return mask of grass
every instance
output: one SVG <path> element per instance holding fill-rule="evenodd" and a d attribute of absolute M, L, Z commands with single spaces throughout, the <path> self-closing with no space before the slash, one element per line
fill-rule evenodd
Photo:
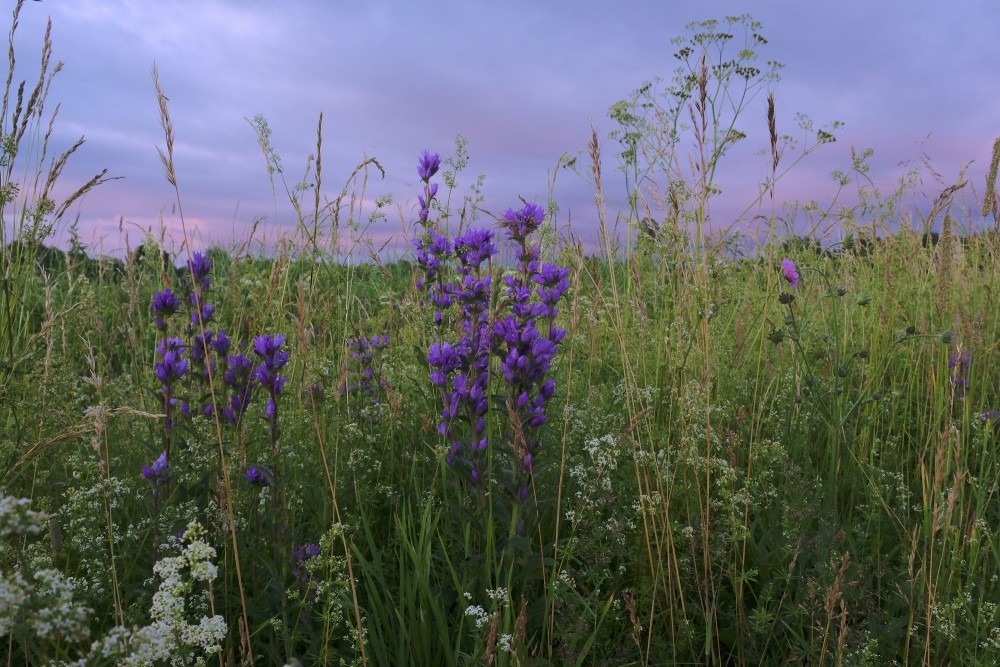
<path fill-rule="evenodd" d="M 661 665 L 665 664 L 992 665 L 1000 659 L 997 415 L 998 318 L 990 286 L 1000 284 L 997 234 L 958 235 L 977 220 L 953 201 L 962 183 L 944 189 L 924 224 L 883 231 L 899 198 L 870 196 L 866 210 L 812 209 L 817 230 L 839 219 L 840 242 L 831 249 L 777 232 L 778 215 L 768 221 L 767 241 L 745 256 L 705 236 L 715 177 L 741 116 L 716 116 L 715 97 L 742 90 L 747 100 L 778 80 L 743 49 L 730 70 L 707 67 L 741 30 L 758 47 L 759 23 L 737 17 L 693 26 L 678 77 L 662 96 L 646 86 L 612 109 L 630 204 L 625 212 L 607 210 L 601 141 L 594 131 L 588 153 L 604 252 L 592 257 L 544 227 L 523 241 L 568 273 L 557 316 L 513 317 L 518 328 L 534 320 L 541 338 L 567 331 L 538 382 L 505 376 L 506 342 L 486 354 L 485 450 L 469 453 L 475 410 L 442 419 L 442 394 L 456 391 L 458 370 L 432 385 L 430 347 L 462 338 L 460 308 L 452 305 L 435 324 L 432 286 L 460 280 L 454 254 L 444 260 L 438 283 L 418 255 L 391 263 L 343 263 L 323 239 L 342 234 L 363 247 L 365 222 L 354 206 L 377 162 L 362 163 L 328 206 L 286 184 L 263 118 L 252 121 L 274 184 L 297 203 L 298 230 L 267 257 L 244 246 L 196 254 L 185 241 L 179 269 L 153 238 L 119 264 L 42 245 L 61 208 L 30 188 L 3 189 L 5 221 L 0 362 L 0 643 L 7 664 L 172 664 Z M 439 177 L 421 175 L 428 206 L 414 230 L 425 246 L 436 232 L 455 240 L 480 201 L 476 185 L 464 199 L 458 184 L 466 161 L 462 143 Z M 503 284 L 541 273 L 516 259 L 503 222 L 491 226 L 508 261 L 475 263 L 475 279 L 492 278 L 484 300 L 488 332 L 513 311 L 517 298 Z M 241 350 L 258 371 L 245 411 L 224 414 L 242 385 L 226 375 Z M 771 167 L 761 197 L 772 197 L 789 149 L 774 127 L 773 98 L 769 98 Z M 186 373 L 165 381 L 158 343 L 179 337 Z M 173 131 L 165 96 L 156 83 L 167 147 L 160 156 L 183 209 L 171 153 Z M 150 304 L 167 287 L 179 296 L 179 311 L 156 328 Z M 695 160 L 672 137 L 686 117 L 695 122 Z M 227 355 L 194 337 L 207 330 L 233 339 Z M 263 335 L 283 334 L 278 354 L 253 354 Z M 538 427 L 518 396 L 540 403 L 548 420 Z M 631 234 L 626 248 L 614 247 L 612 217 Z M 801 280 L 794 288 L 782 273 L 782 259 L 794 261 Z M 210 258 L 209 284 L 189 269 Z M 7 147 L 8 166 L 32 153 Z M 824 128 L 805 153 L 834 139 Z M 322 120 L 313 169 L 320 180 Z M 154 462 L 167 448 L 170 463 L 157 474 Z M 32 137 L 15 122 L 3 136 Z M 924 231 L 944 222 L 936 244 Z M 851 168 L 863 177 L 866 153 Z M 211 316 L 189 304 L 216 306 Z"/>

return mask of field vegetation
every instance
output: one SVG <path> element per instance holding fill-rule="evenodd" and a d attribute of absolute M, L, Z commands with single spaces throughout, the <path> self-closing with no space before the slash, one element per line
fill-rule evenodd
<path fill-rule="evenodd" d="M 836 141 L 837 123 L 818 129 L 802 117 L 798 142 L 777 132 L 774 109 L 780 64 L 761 61 L 767 40 L 749 16 L 695 24 L 676 43 L 680 69 L 672 80 L 647 83 L 609 111 L 618 131 L 604 141 L 594 131 L 585 154 L 559 163 L 593 182 L 601 252 L 592 255 L 568 235 L 555 202 L 490 203 L 501 215 L 486 214 L 460 140 L 450 158 L 428 151 L 414 156 L 420 184 L 409 252 L 389 263 L 364 238 L 368 217 L 356 205 L 380 164 L 367 160 L 325 201 L 319 130 L 307 188 L 285 183 L 265 119 L 253 121 L 277 191 L 288 193 L 299 216 L 295 231 L 267 255 L 242 247 L 204 249 L 149 237 L 123 260 L 91 257 L 74 230 L 70 249 L 54 250 L 45 243 L 74 201 L 108 177 L 104 172 L 61 202 L 52 187 L 75 148 L 52 161 L 45 97 L 54 72 L 48 39 L 37 87 L 8 85 L 2 112 L 0 287 L 0 661 L 10 665 L 994 665 L 1000 662 L 999 311 L 1000 237 L 983 224 L 997 215 L 994 188 L 971 210 L 964 178 L 942 185 L 930 211 L 903 211 L 909 179 L 887 194 L 867 178 L 868 150 L 835 175 L 847 201 L 787 208 L 772 203 L 779 180 L 798 160 Z M 728 151 L 768 121 L 767 169 L 750 227 L 723 227 L 709 216 Z M 164 130 L 163 165 L 183 213 L 167 98 L 155 81 Z M 603 194 L 610 179 L 629 193 L 623 210 L 610 210 Z M 368 248 L 366 262 L 344 261 L 340 247 Z M 793 216 L 812 231 L 791 234 Z"/>

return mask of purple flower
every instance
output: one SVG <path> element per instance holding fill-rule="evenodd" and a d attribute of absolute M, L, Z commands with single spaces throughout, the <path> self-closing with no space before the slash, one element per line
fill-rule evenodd
<path fill-rule="evenodd" d="M 199 332 L 193 338 L 190 350 L 190 358 L 204 368 L 206 357 L 209 350 L 213 349 L 213 345 L 214 335 L 212 331 L 207 329 Z M 206 371 L 205 377 L 208 377 Z"/>
<path fill-rule="evenodd" d="M 155 293 L 151 307 L 155 320 L 155 324 L 158 329 L 164 330 L 166 327 L 166 318 L 177 312 L 180 307 L 180 302 L 168 287 L 162 291 Z"/>
<path fill-rule="evenodd" d="M 997 420 L 1000 416 L 1000 411 L 993 409 L 982 413 L 982 419 L 983 423 Z"/>
<path fill-rule="evenodd" d="M 786 258 L 782 260 L 782 271 L 785 279 L 791 288 L 796 288 L 799 283 L 799 274 L 795 263 L 791 260 Z"/>
<path fill-rule="evenodd" d="M 508 236 L 511 240 L 522 241 L 539 227 L 544 219 L 545 213 L 543 208 L 533 203 L 528 203 L 520 210 L 507 209 L 499 222 L 508 232 Z"/>
<path fill-rule="evenodd" d="M 212 319 L 215 310 L 215 306 L 211 304 L 202 304 L 199 309 L 196 302 L 191 313 L 191 322 L 192 328 L 198 327 L 199 328 L 203 325 L 209 323 Z"/>
<path fill-rule="evenodd" d="M 240 416 L 245 412 L 249 404 L 253 378 L 253 363 L 241 352 L 229 355 L 224 359 L 223 382 L 230 392 L 229 405 L 223 409 L 223 414 L 229 424 L 236 426 Z"/>
<path fill-rule="evenodd" d="M 385 385 L 377 376 L 381 374 L 381 363 L 380 359 L 382 351 L 389 346 L 389 335 L 374 335 L 370 339 L 362 336 L 348 340 L 347 343 L 352 361 L 348 370 L 348 378 L 354 378 L 353 382 L 345 380 L 341 386 L 341 391 L 349 395 L 353 392 L 358 391 L 369 398 L 372 403 L 377 405 L 381 402 Z"/>
<path fill-rule="evenodd" d="M 166 484 L 170 481 L 168 460 L 166 450 L 153 462 L 152 466 L 142 465 L 142 474 L 144 478 L 158 485 Z"/>
<path fill-rule="evenodd" d="M 274 335 L 264 335 L 255 337 L 253 341 L 253 349 L 255 354 L 264 359 L 265 365 L 270 369 L 274 370 L 283 367 L 288 359 L 288 352 L 281 352 L 281 347 L 287 338 L 281 334 Z"/>
<path fill-rule="evenodd" d="M 956 399 L 963 399 L 969 386 L 967 374 L 970 369 L 973 358 L 969 352 L 964 351 L 950 355 L 948 365 L 953 375 L 953 384 L 956 389 L 955 393 Z"/>
<path fill-rule="evenodd" d="M 232 341 L 224 330 L 221 330 L 216 333 L 214 341 L 211 344 L 215 352 L 221 356 L 227 355 L 230 349 Z"/>
<path fill-rule="evenodd" d="M 430 347 L 427 357 L 427 361 L 435 370 L 431 373 L 430 378 L 431 382 L 437 386 L 444 387 L 450 374 L 457 370 L 461 362 L 458 354 L 450 343 L 445 342 L 443 343 L 433 343 Z"/>
<path fill-rule="evenodd" d="M 477 266 L 487 259 L 499 252 L 493 242 L 494 233 L 488 229 L 477 228 L 471 230 L 466 234 L 455 239 L 455 253 L 464 265 Z"/>
<path fill-rule="evenodd" d="M 265 416 L 272 424 L 272 453 L 276 454 L 276 447 L 278 412 L 277 400 L 281 393 L 287 378 L 276 373 L 288 362 L 289 354 L 281 349 L 286 339 L 284 335 L 276 334 L 258 336 L 254 338 L 254 353 L 263 360 L 253 372 L 253 376 L 268 392 L 270 396 L 265 409 Z"/>
<path fill-rule="evenodd" d="M 177 348 L 167 347 L 168 341 L 178 341 L 178 339 L 168 339 L 157 351 L 161 353 L 161 361 L 156 362 L 155 369 L 156 376 L 165 388 L 170 386 L 183 376 L 186 372 L 188 367 L 188 362 L 183 359 L 181 351 Z"/>
<path fill-rule="evenodd" d="M 250 465 L 244 475 L 247 480 L 252 486 L 265 487 L 270 486 L 270 482 L 268 476 L 267 468 L 263 466 Z"/>
<path fill-rule="evenodd" d="M 424 150 L 421 155 L 418 165 L 418 174 L 421 180 L 427 181 L 436 174 L 440 167 L 441 160 L 438 154 L 431 154 L 428 150 Z"/>
<path fill-rule="evenodd" d="M 308 561 L 319 556 L 321 552 L 319 545 L 308 543 L 303 545 L 293 548 L 293 555 L 295 559 L 295 565 L 292 570 L 292 575 L 298 579 L 301 583 L 306 584 L 310 583 L 311 577 L 306 566 Z"/>
<path fill-rule="evenodd" d="M 201 291 L 208 291 L 210 284 L 210 274 L 212 267 L 212 261 L 199 252 L 194 252 L 191 259 L 187 264 L 191 277 L 193 285 L 197 285 Z"/>
<path fill-rule="evenodd" d="M 971 365 L 972 359 L 972 355 L 968 352 L 964 351 L 959 353 L 950 354 L 948 366 L 950 370 L 958 370 L 959 374 L 967 373 Z"/>
<path fill-rule="evenodd" d="M 492 333 L 493 351 L 501 360 L 499 368 L 508 385 L 506 405 L 513 422 L 511 429 L 516 452 L 511 465 L 518 490 L 516 495 L 523 502 L 527 499 L 535 462 L 541 445 L 541 428 L 546 424 L 545 403 L 554 395 L 555 383 L 548 375 L 559 343 L 567 333 L 553 324 L 558 313 L 557 303 L 569 288 L 568 269 L 552 264 L 540 264 L 540 246 L 529 244 L 527 237 L 539 227 L 545 215 L 542 207 L 527 203 L 520 211 L 508 209 L 500 223 L 508 230 L 508 238 L 516 244 L 515 253 L 518 260 L 518 272 L 504 278 L 511 314 L 496 321 Z"/>

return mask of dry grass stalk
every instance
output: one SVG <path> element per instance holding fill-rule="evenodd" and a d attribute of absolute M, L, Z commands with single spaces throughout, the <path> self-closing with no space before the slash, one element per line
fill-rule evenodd
<path fill-rule="evenodd" d="M 837 573 L 825 597 L 824 604 L 824 610 L 827 616 L 822 648 L 820 655 L 820 665 L 824 664 L 830 635 L 830 630 L 839 605 L 840 611 L 840 629 L 838 635 L 838 652 L 842 650 L 843 642 L 846 637 L 847 628 L 846 623 L 846 606 L 842 599 L 846 580 L 846 576 L 851 560 L 849 552 L 845 552 L 843 556 Z"/>
<path fill-rule="evenodd" d="M 500 618 L 500 613 L 496 612 L 493 617 L 486 644 L 485 652 L 488 664 L 493 665 L 496 659 L 495 649 L 498 629 Z"/>
<path fill-rule="evenodd" d="M 514 640 L 522 644 L 526 643 L 527 637 L 526 627 L 527 625 L 527 601 L 523 593 L 520 598 L 519 611 L 515 624 L 514 633 Z"/>
<path fill-rule="evenodd" d="M 9 100 L 9 94 L 12 85 L 15 65 L 14 35 L 18 26 L 19 14 L 25 0 L 18 0 L 14 8 L 8 42 L 9 69 L 3 96 L 2 107 L 0 110 L 0 127 L 6 122 Z M 19 90 L 19 100 L 23 92 L 23 83 Z"/>
<path fill-rule="evenodd" d="M 950 215 L 945 215 L 938 244 L 936 308 L 938 316 L 942 318 L 946 317 L 950 312 L 953 276 L 953 267 L 952 263 L 953 255 L 953 221 Z"/>
<path fill-rule="evenodd" d="M 12 120 L 12 127 L 16 145 L 20 143 L 29 123 L 30 118 L 36 113 L 41 114 L 43 104 L 48 87 L 46 83 L 62 68 L 62 63 L 58 63 L 51 74 L 47 76 L 52 49 L 51 36 L 51 18 L 47 24 L 46 31 L 44 36 L 39 78 L 33 89 L 27 105 L 21 116 L 24 82 L 20 85 L 18 93 L 18 102 Z M 13 68 L 13 55 L 11 55 L 11 65 Z"/>
<path fill-rule="evenodd" d="M 780 156 L 778 150 L 778 139 L 776 131 L 776 124 L 774 94 L 773 91 L 769 91 L 767 102 L 767 116 L 772 162 L 772 173 L 770 185 L 770 198 L 774 201 L 775 191 L 775 180 Z"/>
<path fill-rule="evenodd" d="M 157 151 L 164 169 L 166 179 L 173 187 L 177 188 L 176 174 L 173 161 L 174 132 L 167 105 L 168 99 L 161 88 L 158 78 L 158 67 L 154 64 L 152 68 L 152 76 L 160 114 L 161 127 L 164 131 L 166 143 L 166 153 L 157 146 Z"/>
<path fill-rule="evenodd" d="M 996 192 L 996 185 L 998 174 L 998 170 L 1000 170 L 1000 136 L 995 141 L 993 147 L 991 164 L 988 173 L 983 203 L 982 214 L 984 217 L 992 212 L 996 224 L 1000 224 L 1000 220 L 998 220 L 998 198 Z"/>

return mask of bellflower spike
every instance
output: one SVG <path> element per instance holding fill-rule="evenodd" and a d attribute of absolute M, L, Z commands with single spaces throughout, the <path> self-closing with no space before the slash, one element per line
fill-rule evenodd
<path fill-rule="evenodd" d="M 169 338 L 164 340 L 157 346 L 156 352 L 162 359 L 155 364 L 155 373 L 157 378 L 165 388 L 173 384 L 185 374 L 188 368 L 188 362 L 182 358 L 182 351 L 183 344 L 179 338 Z"/>
<path fill-rule="evenodd" d="M 152 466 L 142 465 L 142 476 L 146 479 L 157 485 L 163 485 L 170 481 L 168 460 L 166 450 L 153 462 Z"/>
<path fill-rule="evenodd" d="M 212 347 L 218 355 L 223 356 L 227 355 L 230 349 L 232 341 L 224 330 L 219 330 L 215 336 L 214 341 L 211 342 Z"/>
<path fill-rule="evenodd" d="M 229 405 L 225 407 L 223 413 L 228 423 L 235 426 L 239 420 L 240 416 L 245 412 L 249 404 L 253 378 L 253 363 L 241 352 L 228 355 L 224 360 L 223 381 L 230 393 Z"/>
<path fill-rule="evenodd" d="M 271 370 L 275 370 L 284 366 L 288 359 L 288 353 L 281 351 L 281 347 L 287 338 L 281 334 L 274 335 L 265 335 L 254 337 L 253 344 L 254 353 L 264 359 L 264 365 Z"/>
<path fill-rule="evenodd" d="M 266 467 L 262 466 L 250 465 L 244 475 L 251 486 L 265 487 L 270 486 L 270 482 L 268 478 L 268 472 Z"/>
<path fill-rule="evenodd" d="M 381 374 L 381 358 L 384 351 L 389 345 L 389 335 L 374 335 L 370 339 L 362 336 L 348 340 L 347 345 L 350 352 L 351 361 L 348 371 L 348 377 L 341 386 L 341 392 L 350 395 L 354 392 L 358 392 L 368 397 L 372 404 L 377 405 L 381 403 L 386 385 L 380 378 Z"/>
<path fill-rule="evenodd" d="M 269 397 L 265 410 L 265 417 L 271 424 L 271 453 L 273 457 L 277 457 L 278 422 L 278 400 L 287 378 L 276 373 L 288 362 L 289 353 L 280 349 L 286 340 L 284 335 L 277 334 L 254 337 L 254 353 L 263 360 L 257 367 L 253 375 L 268 392 Z M 277 468 L 273 473 L 277 475 Z"/>
<path fill-rule="evenodd" d="M 191 260 L 188 261 L 187 266 L 191 275 L 192 284 L 197 286 L 202 291 L 208 291 L 211 279 L 210 274 L 212 267 L 212 261 L 199 252 L 194 252 Z"/>
<path fill-rule="evenodd" d="M 428 181 L 436 174 L 440 167 L 441 160 L 438 154 L 431 154 L 428 150 L 424 150 L 421 155 L 418 165 L 418 174 L 422 181 Z"/>
<path fill-rule="evenodd" d="M 499 222 L 508 232 L 508 236 L 511 240 L 522 241 L 533 232 L 538 229 L 545 217 L 544 209 L 536 204 L 529 203 L 519 210 L 507 209 Z"/>
<path fill-rule="evenodd" d="M 162 330 L 166 330 L 166 319 L 178 311 L 180 307 L 180 302 L 170 289 L 167 288 L 162 291 L 155 294 L 153 300 L 151 309 L 155 319 L 155 324 L 158 329 Z"/>

